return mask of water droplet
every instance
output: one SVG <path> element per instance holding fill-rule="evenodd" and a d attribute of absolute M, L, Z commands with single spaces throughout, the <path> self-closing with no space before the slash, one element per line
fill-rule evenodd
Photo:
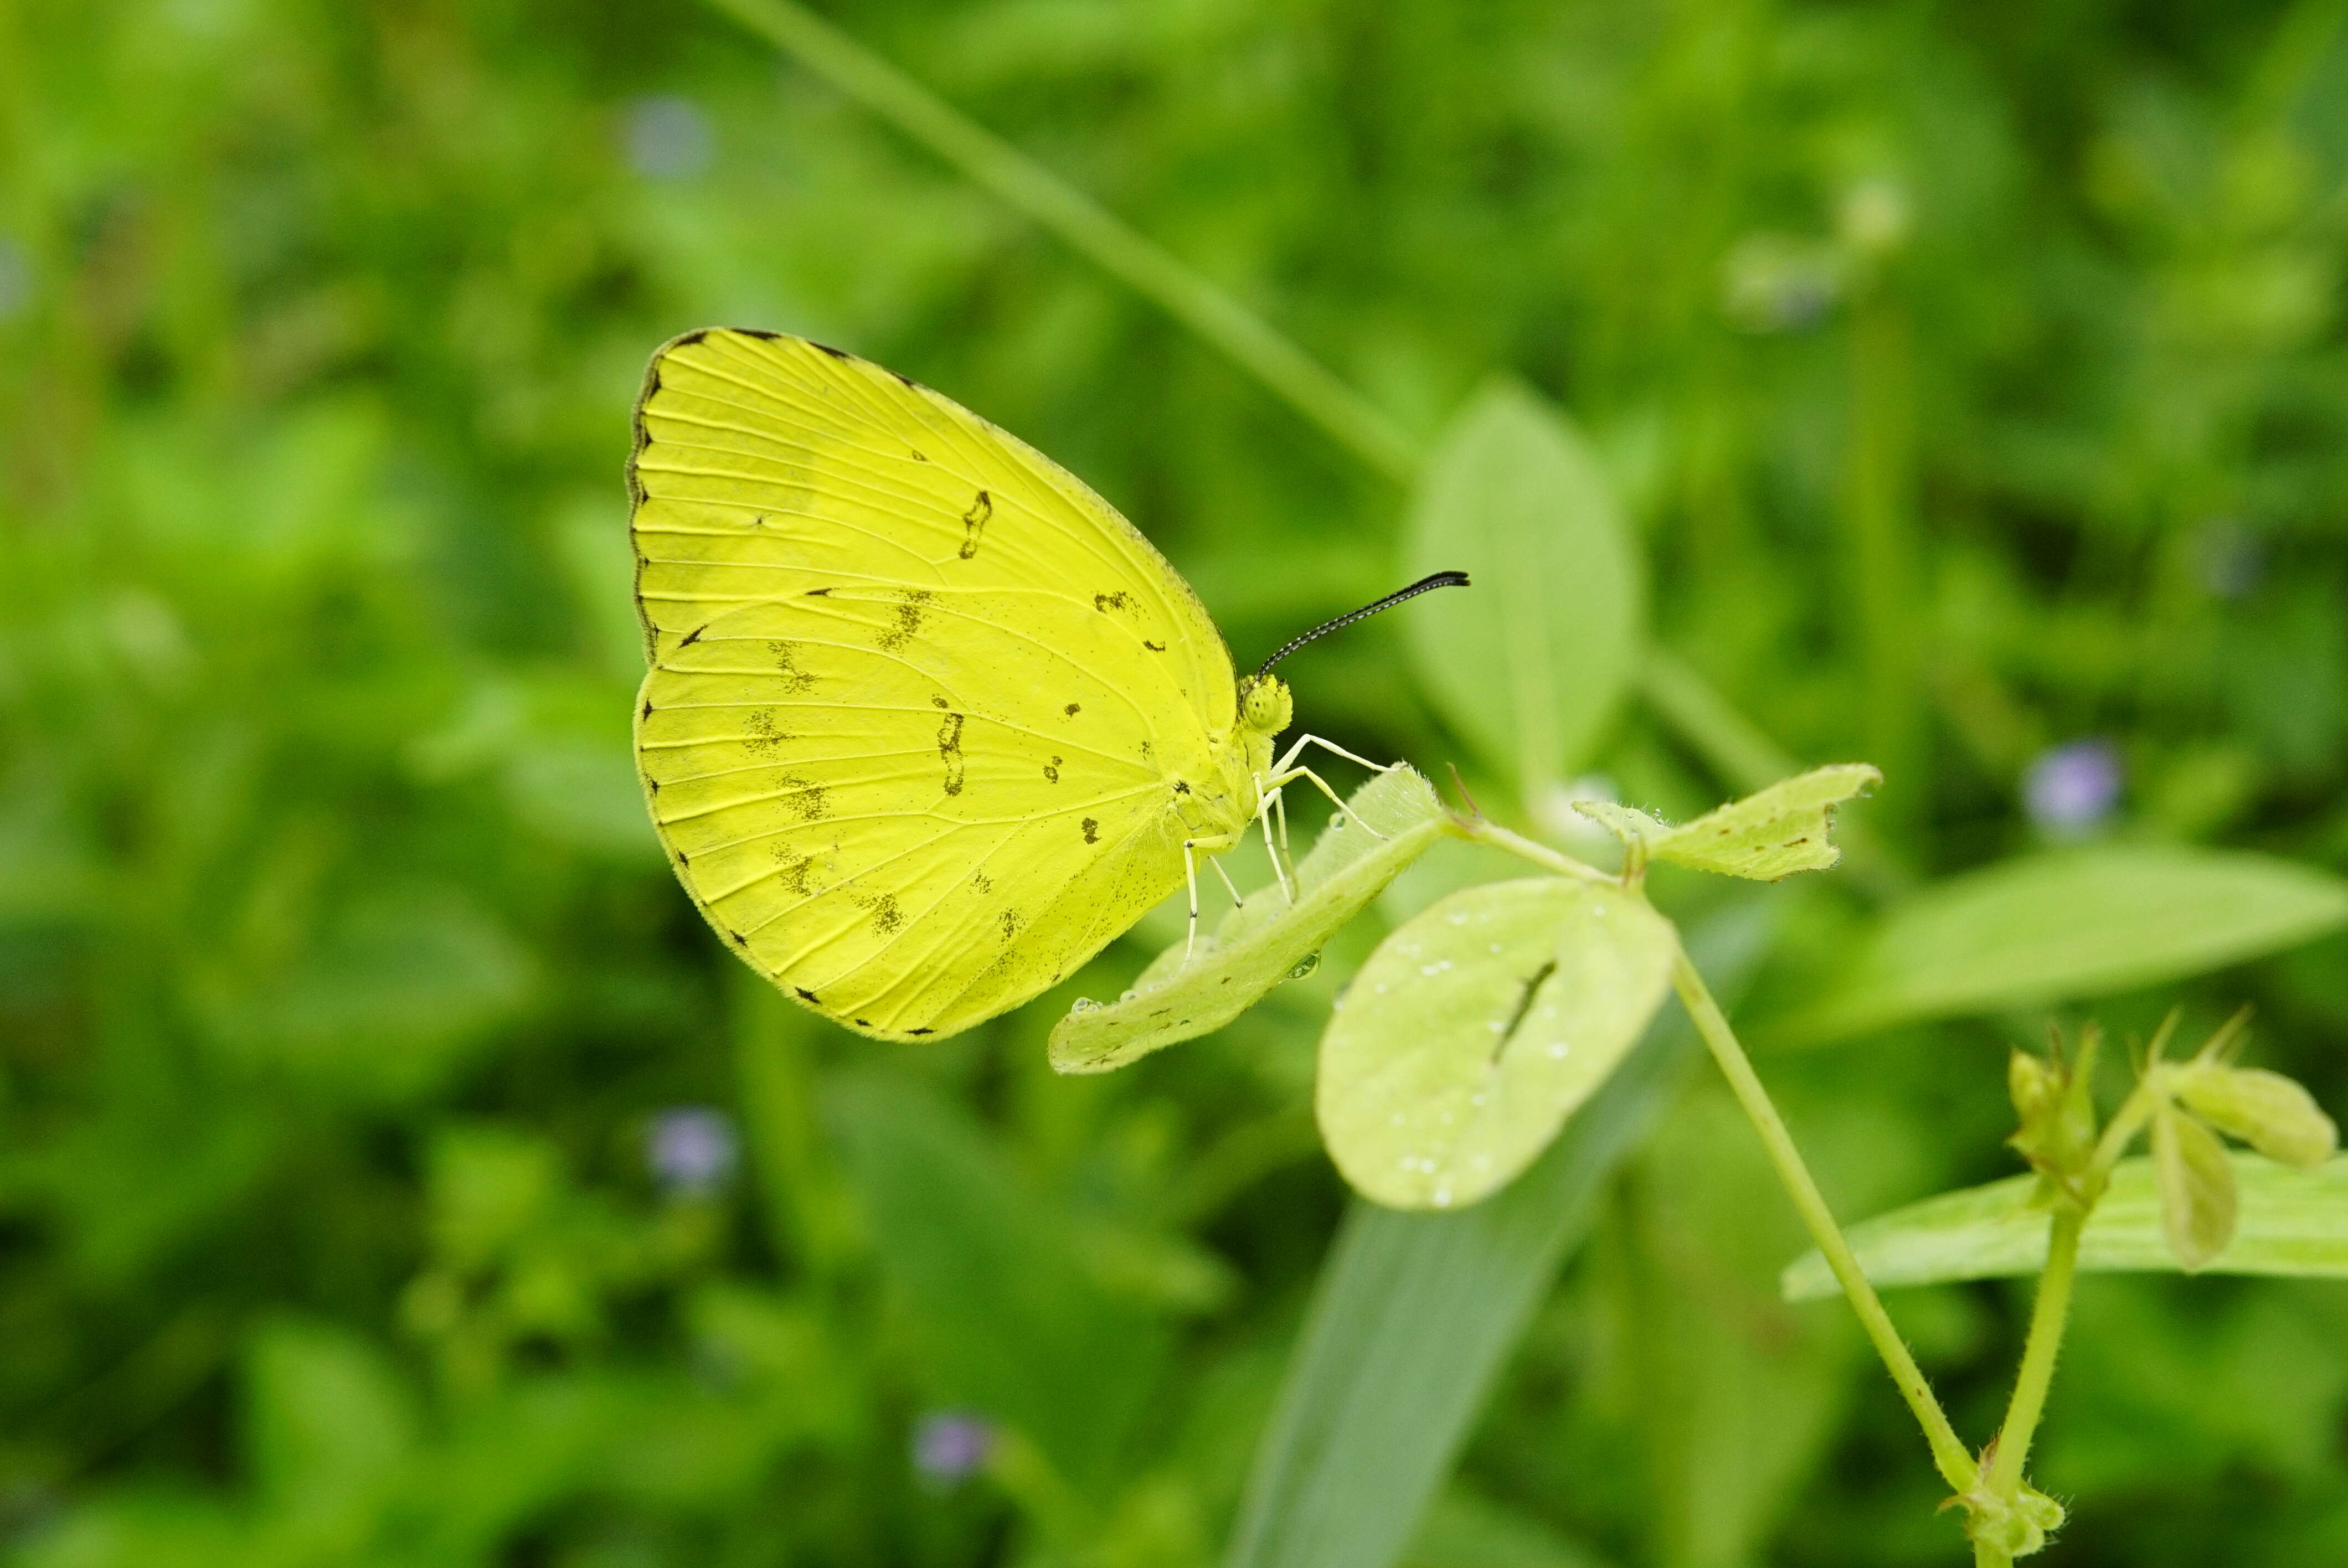
<path fill-rule="evenodd" d="M 1093 999 L 1079 996 L 1071 1005 L 1070 1009 L 1071 1016 L 1100 1010 L 1103 1004 Z"/>
<path fill-rule="evenodd" d="M 1285 978 L 1289 979 L 1299 979 L 1310 976 L 1320 967 L 1321 954 L 1316 951 L 1305 955 L 1288 970 Z"/>
<path fill-rule="evenodd" d="M 1119 999 L 1120 1002 L 1129 1002 L 1135 999 L 1138 994 L 1138 989 L 1128 989 L 1122 992 Z"/>

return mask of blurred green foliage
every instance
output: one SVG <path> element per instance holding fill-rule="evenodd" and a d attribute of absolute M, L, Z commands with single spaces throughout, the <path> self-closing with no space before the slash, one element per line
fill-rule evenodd
<path fill-rule="evenodd" d="M 824 1032 L 736 972 L 661 866 L 629 774 L 625 712 L 637 671 L 618 468 L 644 357 L 673 332 L 722 321 L 809 333 L 938 386 L 1061 457 L 1166 544 L 1247 660 L 1401 580 L 1401 498 L 1175 326 L 724 20 L 688 9 L 474 0 L 0 0 L 0 1532 L 27 1568 L 266 1564 L 1198 1563 L 1214 1561 L 1343 1195 L 1303 1114 L 1324 999 L 1367 949 L 1362 932 L 1228 1030 L 1107 1080 L 1053 1079 L 1042 1046 L 1054 1001 L 933 1050 L 883 1050 Z M 1858 892 L 1970 868 L 2053 838 L 2229 844 L 2348 868 L 2347 46 L 2340 5 L 1355 5 L 880 0 L 838 12 L 863 39 L 1240 294 L 1426 442 L 1499 369 L 1573 411 L 1647 548 L 1653 630 L 1796 754 L 1880 763 L 1881 876 L 1801 890 L 1746 1013 L 1758 1035 L 1818 994 L 1873 916 Z M 1801 1240 L 1725 1092 L 1699 1076 L 1628 1170 L 1519 1350 L 1411 1560 L 1426 1565 L 1948 1562 L 1958 1547 L 1906 1419 L 1833 1303 L 1783 1306 L 1774 1280 Z M 2348 1296 L 2332 1286 L 2088 1279 L 2036 1478 L 2075 1504 L 2066 1563 L 2301 1564 L 2348 1557 Z M 1849 1214 L 2007 1173 L 2002 1058 L 2030 1018 L 1919 1026 L 1763 1063 Z M 1406 677 L 1399 629 L 1374 621 L 1292 661 L 1302 719 L 1367 754 L 1472 762 Z M 2343 1104 L 2348 942 L 2337 938 L 2183 991 L 2202 1014 L 2258 1001 L 2262 1057 Z M 1968 1432 L 1991 1430 L 2023 1298 L 1985 1285 L 1890 1299 Z M 1583 759 L 1632 803 L 1684 819 L 1735 791 L 1634 708 Z M 1002 1424 L 979 1477 L 911 1447 L 952 1409 Z M 1388 894 L 1395 918 L 1477 874 L 1465 848 Z M 1134 941 L 1064 993 L 1115 994 L 1150 948 Z M 2174 989 L 2103 1009 L 2141 1031 Z"/>

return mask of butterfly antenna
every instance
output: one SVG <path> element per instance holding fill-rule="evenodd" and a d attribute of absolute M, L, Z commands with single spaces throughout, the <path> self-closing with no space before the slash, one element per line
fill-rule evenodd
<path fill-rule="evenodd" d="M 1468 572 L 1454 570 L 1438 572 L 1295 637 L 1263 661 L 1257 673 L 1259 679 L 1269 672 L 1274 665 L 1309 642 L 1393 607 L 1423 593 L 1442 588 L 1470 585 Z"/>

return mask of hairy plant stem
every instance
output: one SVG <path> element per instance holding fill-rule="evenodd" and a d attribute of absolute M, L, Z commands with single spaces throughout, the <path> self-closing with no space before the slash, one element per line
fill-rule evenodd
<path fill-rule="evenodd" d="M 2020 1370 L 1984 1482 L 1992 1495 L 2009 1499 L 2018 1496 L 2029 1449 L 2043 1409 L 2066 1322 L 2085 1211 L 2067 1203 L 2056 1210 L 2051 1221 L 2048 1256 L 2039 1282 Z"/>
<path fill-rule="evenodd" d="M 1939 1472 L 1960 1495 L 1972 1489 L 1979 1480 L 1979 1467 L 1956 1433 L 1864 1273 L 1739 1041 L 1697 970 L 1683 952 L 1674 962 L 1673 982 L 1678 994 L 1761 1139 L 1800 1216 L 1841 1286 L 1861 1325 L 1923 1430 Z"/>
<path fill-rule="evenodd" d="M 1578 880 L 1614 886 L 1622 886 L 1621 880 L 1537 841 L 1527 838 L 1483 817 L 1453 817 L 1453 829 L 1461 836 L 1498 847 L 1560 875 Z"/>

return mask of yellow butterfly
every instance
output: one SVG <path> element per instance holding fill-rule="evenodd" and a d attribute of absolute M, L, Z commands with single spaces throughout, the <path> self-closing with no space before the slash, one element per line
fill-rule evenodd
<path fill-rule="evenodd" d="M 809 1008 L 866 1034 L 892 1040 L 953 1034 L 1018 1005 L 1062 979 L 1188 879 L 1196 927 L 1196 857 L 1232 848 L 1293 779 L 1329 787 L 1296 761 L 1309 735 L 1275 760 L 1292 700 L 1270 665 L 1313 636 L 1464 575 L 1441 574 L 1297 640 L 1242 682 L 1206 609 L 1162 556 L 1117 512 L 1050 459 L 942 396 L 879 366 L 798 337 L 716 328 L 682 335 L 654 354 L 636 410 L 629 479 L 638 606 L 650 668 L 636 705 L 635 752 L 653 820 L 683 884 L 716 930 L 750 965 Z"/>

